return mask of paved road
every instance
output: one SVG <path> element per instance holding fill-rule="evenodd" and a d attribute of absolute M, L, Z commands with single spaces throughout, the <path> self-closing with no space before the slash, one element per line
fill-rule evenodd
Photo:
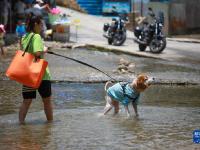
<path fill-rule="evenodd" d="M 69 9 L 63 8 L 61 8 L 63 12 L 71 16 L 70 19 L 72 21 L 71 32 L 71 41 L 74 41 L 80 44 L 87 44 L 99 47 L 105 48 L 108 50 L 113 50 L 127 53 L 137 55 L 159 58 L 170 60 L 175 60 L 183 58 L 187 58 L 189 61 L 192 57 L 196 61 L 200 60 L 199 57 L 200 57 L 199 53 L 200 53 L 199 47 L 200 49 L 200 44 L 195 43 L 181 42 L 175 42 L 176 40 L 183 41 L 191 41 L 193 40 L 185 39 L 174 39 L 172 38 L 168 40 L 167 48 L 166 48 L 162 54 L 152 54 L 147 51 L 148 52 L 142 52 L 138 51 L 138 45 L 132 41 L 134 37 L 133 32 L 128 31 L 127 34 L 127 40 L 124 45 L 119 47 L 115 46 L 111 46 L 107 44 L 107 40 L 102 36 L 103 32 L 103 24 L 111 21 L 111 17 L 94 16 L 77 12 Z M 78 26 L 78 40 L 76 40 L 76 26 L 73 25 L 73 21 L 77 19 L 80 20 L 80 26 Z M 199 40 L 195 40 L 195 42 L 200 42 Z"/>
<path fill-rule="evenodd" d="M 167 76 L 164 71 L 159 75 L 161 79 L 162 78 L 170 75 L 169 80 L 174 79 L 192 82 L 196 82 L 200 83 L 200 77 L 199 79 L 200 71 L 200 45 L 198 40 L 168 38 L 167 42 L 167 48 L 160 54 L 154 54 L 150 53 L 148 49 L 144 52 L 138 51 L 138 45 L 132 41 L 134 37 L 133 32 L 127 31 L 127 40 L 123 46 L 116 46 L 108 45 L 106 39 L 102 36 L 103 32 L 102 30 L 104 22 L 111 22 L 111 17 L 94 16 L 77 12 L 66 8 L 61 8 L 62 12 L 63 12 L 71 16 L 70 19 L 72 21 L 71 31 L 71 35 L 70 40 L 78 44 L 85 44 L 91 46 L 97 47 L 101 49 L 102 48 L 108 51 L 115 51 L 127 54 L 140 56 L 145 57 L 159 58 L 164 59 L 163 63 L 170 65 L 176 66 L 177 69 L 173 70 L 170 74 L 170 69 L 166 68 Z M 76 26 L 72 24 L 75 19 L 80 20 L 80 26 L 78 26 L 78 39 L 76 39 Z M 183 66 L 189 69 L 182 70 Z M 194 41 L 195 43 L 190 43 Z M 156 64 L 154 63 L 154 64 L 156 68 Z M 153 64 L 148 64 L 151 66 Z"/>

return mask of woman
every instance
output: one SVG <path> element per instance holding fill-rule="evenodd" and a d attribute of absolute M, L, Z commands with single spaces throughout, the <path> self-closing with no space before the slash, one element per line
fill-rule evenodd
<path fill-rule="evenodd" d="M 51 101 L 51 81 L 50 83 L 51 76 L 48 67 L 47 67 L 41 83 L 38 89 L 34 89 L 23 85 L 22 91 L 23 99 L 24 99 L 22 104 L 20 108 L 19 115 L 19 120 L 20 124 L 24 124 L 25 118 L 29 108 L 32 101 L 32 99 L 36 98 L 36 91 L 38 91 L 43 101 L 45 114 L 48 121 L 52 121 L 53 119 L 53 113 Z M 22 39 L 22 46 L 24 50 L 28 45 L 30 41 L 30 44 L 27 52 L 28 52 L 36 56 L 36 58 L 43 58 L 43 55 L 47 52 L 47 48 L 45 51 L 44 46 L 42 39 L 40 35 L 42 25 L 41 22 L 41 17 L 37 16 L 35 16 L 31 14 L 28 18 L 27 21 L 27 33 Z"/>

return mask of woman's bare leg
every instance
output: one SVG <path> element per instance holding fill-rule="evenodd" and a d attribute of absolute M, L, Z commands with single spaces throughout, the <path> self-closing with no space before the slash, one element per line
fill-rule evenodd
<path fill-rule="evenodd" d="M 49 98 L 43 98 L 44 110 L 47 120 L 48 121 L 53 121 L 53 109 L 51 99 L 51 97 L 47 97 Z"/>
<path fill-rule="evenodd" d="M 22 104 L 20 108 L 19 115 L 19 122 L 20 124 L 24 124 L 25 122 L 25 120 L 27 113 L 32 101 L 32 99 L 24 99 Z"/>

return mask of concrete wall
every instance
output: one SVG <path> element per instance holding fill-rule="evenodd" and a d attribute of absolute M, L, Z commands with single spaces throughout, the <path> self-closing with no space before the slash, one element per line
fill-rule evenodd
<path fill-rule="evenodd" d="M 165 1 L 166 2 L 150 2 L 150 0 L 132 0 L 132 9 L 134 13 L 141 15 L 146 16 L 147 9 L 149 6 L 153 8 L 155 12 L 162 11 L 164 12 L 165 20 L 165 26 L 164 30 L 167 35 L 170 34 L 177 34 L 196 33 L 196 32 L 200 33 L 200 18 L 198 15 L 200 11 L 200 0 L 169 0 L 169 2 Z M 143 3 L 140 2 L 142 1 Z"/>
<path fill-rule="evenodd" d="M 170 23 L 171 21 L 170 28 L 171 26 L 170 31 L 172 34 L 176 34 L 193 33 L 200 33 L 200 18 L 198 14 L 199 14 L 200 8 L 200 0 L 171 0 L 170 9 Z"/>
<path fill-rule="evenodd" d="M 171 0 L 171 3 L 166 3 L 154 2 L 150 2 L 146 5 L 149 5 L 147 6 L 153 8 L 154 11 L 157 16 L 159 11 L 160 11 L 164 13 L 165 22 L 164 23 L 164 31 L 166 35 L 181 34 L 182 34 L 186 33 L 187 29 L 187 25 L 186 23 L 187 21 L 186 4 L 181 2 L 172 2 Z M 184 0 L 180 0 L 182 1 Z"/>
<path fill-rule="evenodd" d="M 172 3 L 178 3 L 185 4 L 184 9 L 185 7 L 186 17 L 186 27 L 189 29 L 200 28 L 200 19 L 199 15 L 200 9 L 200 0 L 172 0 Z"/>
<path fill-rule="evenodd" d="M 169 20 L 170 24 L 169 25 L 170 33 L 173 34 L 178 34 L 185 33 L 187 28 L 186 25 L 186 19 L 187 21 L 186 13 L 185 4 L 181 3 L 173 3 L 170 5 L 170 9 L 169 16 L 170 16 Z"/>

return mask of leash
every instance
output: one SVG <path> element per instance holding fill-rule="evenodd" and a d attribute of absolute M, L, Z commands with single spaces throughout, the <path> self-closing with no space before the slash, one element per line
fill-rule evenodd
<path fill-rule="evenodd" d="M 65 58 L 71 60 L 72 60 L 81 64 L 89 67 L 99 71 L 100 72 L 104 74 L 110 78 L 111 79 L 115 81 L 117 81 L 117 80 L 113 78 L 108 74 L 101 70 L 91 65 L 79 60 L 73 58 L 58 54 L 54 52 L 50 51 L 46 52 L 49 54 L 50 54 Z"/>

